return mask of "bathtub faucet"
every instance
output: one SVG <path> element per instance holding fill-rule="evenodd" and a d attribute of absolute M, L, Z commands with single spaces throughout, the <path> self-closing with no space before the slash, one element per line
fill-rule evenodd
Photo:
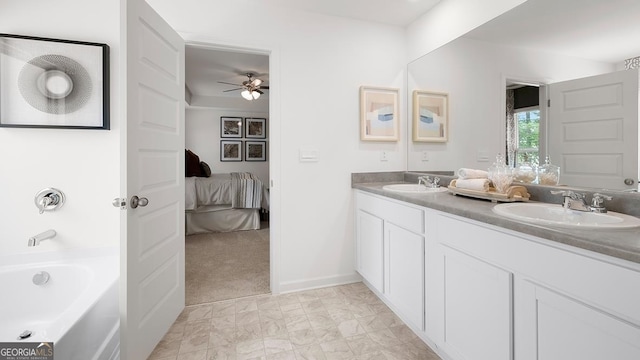
<path fill-rule="evenodd" d="M 28 246 L 30 247 L 39 245 L 40 242 L 45 240 L 54 238 L 56 235 L 56 231 L 54 230 L 48 230 L 46 231 L 29 238 L 28 242 Z"/>

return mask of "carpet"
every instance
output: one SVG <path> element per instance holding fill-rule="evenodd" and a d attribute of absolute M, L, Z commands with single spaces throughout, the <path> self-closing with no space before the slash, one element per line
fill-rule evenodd
<path fill-rule="evenodd" d="M 270 293 L 269 279 L 270 275 L 269 256 L 269 234 L 268 223 L 263 222 L 261 230 L 254 230 L 223 233 L 213 233 L 190 235 L 185 237 L 185 249 L 186 305 L 193 305 L 262 294 Z"/>

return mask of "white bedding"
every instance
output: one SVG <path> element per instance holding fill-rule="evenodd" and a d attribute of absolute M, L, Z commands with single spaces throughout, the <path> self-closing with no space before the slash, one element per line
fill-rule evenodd
<path fill-rule="evenodd" d="M 231 174 L 212 174 L 210 178 L 198 177 L 189 177 L 185 178 L 185 210 L 195 210 L 202 206 L 221 205 L 229 205 L 231 208 L 233 194 L 232 193 L 232 185 Z M 269 205 L 268 196 L 268 192 L 264 184 L 262 187 L 262 208 L 268 209 Z"/>

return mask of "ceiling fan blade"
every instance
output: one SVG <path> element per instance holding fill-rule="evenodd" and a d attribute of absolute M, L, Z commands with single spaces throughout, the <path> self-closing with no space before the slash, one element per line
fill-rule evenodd
<path fill-rule="evenodd" d="M 225 82 L 218 81 L 218 83 L 230 85 L 237 86 L 244 86 L 241 84 L 237 84 L 233 83 Z"/>
<path fill-rule="evenodd" d="M 268 91 L 269 87 L 268 85 L 266 86 L 262 86 L 262 85 L 258 87 L 261 89 L 267 89 Z"/>
<path fill-rule="evenodd" d="M 241 90 L 245 88 L 234 88 L 236 89 L 223 90 L 223 92 L 227 92 Z"/>

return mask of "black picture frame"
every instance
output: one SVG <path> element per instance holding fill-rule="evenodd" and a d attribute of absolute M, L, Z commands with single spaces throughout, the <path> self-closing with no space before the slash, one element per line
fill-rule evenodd
<path fill-rule="evenodd" d="M 266 124 L 266 118 L 245 118 L 245 138 L 253 138 L 266 139 L 266 133 L 267 129 Z"/>
<path fill-rule="evenodd" d="M 220 119 L 220 138 L 242 138 L 243 133 L 242 129 L 243 121 L 243 117 L 231 117 L 222 116 Z"/>
<path fill-rule="evenodd" d="M 0 33 L 0 127 L 15 128 L 53 128 L 110 130 L 110 102 L 109 45 L 102 43 L 98 43 Z"/>
<path fill-rule="evenodd" d="M 245 161 L 267 161 L 267 152 L 266 141 L 244 141 L 245 147 L 244 151 L 245 157 Z"/>
<path fill-rule="evenodd" d="M 242 161 L 242 157 L 243 153 L 242 148 L 242 141 L 236 140 L 220 140 L 220 162 L 237 162 Z"/>

